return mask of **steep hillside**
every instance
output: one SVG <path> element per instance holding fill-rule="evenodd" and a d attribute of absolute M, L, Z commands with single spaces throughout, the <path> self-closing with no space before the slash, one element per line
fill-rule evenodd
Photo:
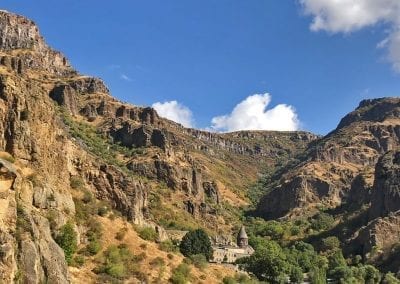
<path fill-rule="evenodd" d="M 308 149 L 299 157 L 298 163 L 273 174 L 268 184 L 264 184 L 265 195 L 258 204 L 256 213 L 268 220 L 278 220 L 290 228 L 295 227 L 295 234 L 285 241 L 304 241 L 313 245 L 323 255 L 330 255 L 334 251 L 340 251 L 347 258 L 347 262 L 357 266 L 360 258 L 366 265 L 373 264 L 383 271 L 391 271 L 397 274 L 400 270 L 399 255 L 400 234 L 399 212 L 399 161 L 400 139 L 400 98 L 383 98 L 362 101 L 357 109 L 343 118 L 336 130 L 324 137 L 311 143 Z M 343 277 L 328 269 L 327 273 L 336 279 Z M 357 277 L 355 272 L 352 277 Z"/>
<path fill-rule="evenodd" d="M 311 212 L 318 207 L 324 207 L 333 208 L 354 199 L 354 192 L 350 189 L 355 178 L 359 175 L 364 176 L 364 180 L 371 180 L 371 174 L 379 157 L 387 151 L 399 149 L 400 145 L 400 98 L 384 98 L 362 101 L 357 109 L 343 118 L 336 130 L 316 142 L 311 144 L 298 164 L 287 169 L 275 178 L 275 182 L 269 192 L 258 205 L 258 213 L 267 218 L 277 218 L 287 216 L 294 216 L 298 214 L 304 214 L 304 210 Z"/>
<path fill-rule="evenodd" d="M 161 258 L 152 264 L 142 254 L 147 245 L 139 249 L 133 240 L 140 240 L 134 229 L 145 238 L 149 238 L 149 232 L 156 232 L 158 241 L 169 241 L 165 229 L 184 230 L 202 226 L 211 234 L 229 234 L 240 220 L 239 208 L 247 204 L 247 188 L 256 181 L 260 172 L 266 168 L 273 169 L 303 151 L 317 136 L 304 132 L 243 132 L 220 134 L 185 128 L 180 125 L 162 118 L 152 109 L 125 104 L 112 97 L 108 89 L 100 79 L 80 75 L 62 54 L 51 49 L 40 35 L 37 27 L 30 19 L 0 10 L 0 148 L 1 154 L 0 209 L 0 282 L 49 283 L 87 282 L 110 281 L 104 273 L 113 274 L 116 278 L 134 281 L 160 278 L 166 282 L 183 257 L 175 251 L 170 258 L 155 242 L 150 243 L 148 252 Z M 229 268 L 210 267 L 203 271 L 193 267 L 195 279 L 214 282 L 234 273 Z M 125 244 L 112 236 L 121 224 L 127 227 L 126 232 L 129 237 Z M 120 261 L 111 267 L 102 267 L 110 253 L 119 254 Z M 144 268 L 127 270 L 122 264 Z M 154 265 L 164 272 L 154 273 Z M 76 238 L 77 248 L 69 241 Z"/>

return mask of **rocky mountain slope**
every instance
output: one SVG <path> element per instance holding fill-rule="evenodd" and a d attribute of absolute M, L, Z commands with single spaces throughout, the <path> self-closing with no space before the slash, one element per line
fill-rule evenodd
<path fill-rule="evenodd" d="M 336 207 L 346 202 L 357 199 L 353 196 L 357 194 L 357 190 L 351 190 L 353 181 L 358 176 L 368 183 L 372 182 L 373 169 L 380 156 L 390 150 L 400 149 L 400 98 L 384 98 L 362 101 L 357 109 L 344 117 L 334 131 L 321 139 L 312 143 L 298 164 L 285 170 L 280 176 L 276 177 L 277 184 L 261 201 L 258 206 L 258 213 L 267 218 L 277 218 L 287 216 L 294 216 L 298 213 L 303 214 L 304 210 L 312 210 L 319 206 Z"/>
<path fill-rule="evenodd" d="M 79 269 L 68 267 L 68 253 L 60 248 L 63 235 L 71 225 L 78 237 L 78 249 L 89 248 L 87 253 L 99 254 L 96 244 L 110 245 L 122 243 L 100 231 L 113 232 L 108 221 L 96 213 L 114 218 L 116 224 L 123 224 L 130 237 L 139 240 L 126 244 L 133 249 L 140 239 L 131 224 L 155 229 L 160 241 L 168 239 L 165 229 L 184 230 L 200 226 L 206 228 L 210 234 L 229 233 L 239 221 L 238 208 L 247 204 L 246 188 L 255 181 L 264 167 L 273 168 L 301 152 L 318 136 L 304 132 L 255 132 L 247 131 L 225 134 L 218 134 L 187 128 L 162 118 L 152 109 L 125 104 L 112 97 L 108 89 L 100 79 L 80 75 L 62 54 L 51 49 L 40 35 L 37 26 L 29 19 L 4 11 L 0 11 L 0 236 L 0 282 L 9 283 L 13 281 L 25 283 L 60 283 L 77 282 L 81 279 L 96 282 L 95 266 L 100 260 L 90 254 L 84 257 L 86 263 Z M 157 276 L 150 266 L 148 274 L 137 270 L 130 280 L 147 277 L 167 280 L 177 263 L 157 248 L 152 248 L 152 255 L 159 255 L 168 268 Z M 204 280 L 215 282 L 216 273 L 233 273 L 216 268 L 215 272 L 205 273 Z M 144 259 L 149 266 L 152 261 Z"/>
<path fill-rule="evenodd" d="M 268 219 L 298 219 L 307 216 L 317 216 L 322 212 L 333 217 L 334 222 L 329 230 L 318 234 L 312 234 L 306 240 L 318 247 L 326 237 L 335 236 L 343 243 L 343 252 L 349 257 L 359 255 L 363 257 L 364 261 L 378 266 L 384 271 L 398 272 L 400 268 L 398 247 L 400 238 L 399 176 L 400 124 L 400 98 L 382 98 L 362 101 L 357 109 L 343 118 L 336 129 L 326 136 L 311 143 L 299 162 L 274 176 L 274 180 L 266 189 L 268 193 L 262 198 L 257 208 L 257 213 Z"/>

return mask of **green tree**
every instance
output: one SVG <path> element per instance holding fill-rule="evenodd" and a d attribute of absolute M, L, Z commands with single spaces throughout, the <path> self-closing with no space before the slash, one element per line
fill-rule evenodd
<path fill-rule="evenodd" d="M 329 273 L 332 278 L 340 283 L 347 283 L 344 281 L 348 280 L 354 276 L 350 267 L 343 265 L 341 265 L 334 268 L 334 269 L 329 272 L 331 273 Z"/>
<path fill-rule="evenodd" d="M 325 269 L 318 267 L 313 267 L 310 271 L 309 275 L 310 283 L 313 284 L 326 284 L 326 273 Z"/>
<path fill-rule="evenodd" d="M 364 266 L 365 272 L 365 283 L 370 284 L 380 283 L 381 277 L 381 275 L 378 269 L 371 265 L 366 265 Z"/>
<path fill-rule="evenodd" d="M 312 221 L 311 228 L 318 231 L 326 230 L 330 228 L 334 223 L 334 219 L 331 215 L 322 212 L 317 215 L 316 215 Z"/>
<path fill-rule="evenodd" d="M 400 284 L 400 280 L 396 278 L 394 274 L 392 273 L 387 273 L 384 278 L 383 280 L 383 284 Z"/>
<path fill-rule="evenodd" d="M 180 244 L 180 250 L 182 254 L 188 257 L 192 255 L 203 254 L 208 261 L 212 258 L 213 252 L 211 245 L 210 239 L 206 232 L 202 229 L 198 229 L 193 231 L 188 232 L 183 238 Z"/>
<path fill-rule="evenodd" d="M 239 260 L 239 265 L 243 268 L 249 272 L 253 273 L 258 279 L 262 280 L 266 280 L 272 283 L 278 283 L 289 274 L 290 266 L 286 260 L 286 256 L 281 247 L 274 241 L 268 241 L 265 246 L 256 251 L 252 256 L 245 258 Z"/>
<path fill-rule="evenodd" d="M 280 240 L 284 234 L 284 229 L 280 222 L 274 221 L 269 221 L 265 223 L 265 224 L 261 229 L 259 233 L 259 235 L 264 236 L 269 236 L 271 239 L 276 240 Z"/>
<path fill-rule="evenodd" d="M 329 236 L 331 237 L 324 238 L 322 241 L 322 250 L 327 251 L 331 250 L 335 250 L 339 248 L 340 247 L 340 243 L 339 239 L 335 236 Z"/>
<path fill-rule="evenodd" d="M 333 271 L 335 268 L 340 267 L 346 267 L 347 265 L 346 261 L 343 255 L 341 250 L 336 250 L 328 257 L 329 265 L 329 271 Z"/>
<path fill-rule="evenodd" d="M 75 231 L 72 223 L 68 222 L 68 223 L 61 227 L 60 231 L 56 239 L 57 244 L 62 248 L 64 252 L 65 258 L 68 264 L 71 264 L 73 259 L 73 254 L 76 252 L 77 248 L 77 234 Z"/>
<path fill-rule="evenodd" d="M 301 268 L 297 266 L 292 266 L 290 270 L 290 281 L 293 283 L 302 283 L 303 281 L 304 275 L 303 277 L 303 272 Z"/>

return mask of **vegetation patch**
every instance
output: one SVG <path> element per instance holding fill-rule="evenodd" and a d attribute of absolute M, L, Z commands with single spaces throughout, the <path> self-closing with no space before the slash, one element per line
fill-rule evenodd
<path fill-rule="evenodd" d="M 77 233 L 76 233 L 73 225 L 71 222 L 67 222 L 64 226 L 61 227 L 59 232 L 55 240 L 59 246 L 63 249 L 66 261 L 70 265 L 72 264 L 73 258 L 74 253 L 76 252 L 78 247 L 77 244 Z"/>
<path fill-rule="evenodd" d="M 94 269 L 95 273 L 100 274 L 105 274 L 116 280 L 119 279 L 119 280 L 126 279 L 133 276 L 143 278 L 144 276 L 140 271 L 138 264 L 141 260 L 141 258 L 136 257 L 127 247 L 124 243 L 118 246 L 112 245 L 107 248 L 99 259 L 99 265 Z"/>
<path fill-rule="evenodd" d="M 184 284 L 188 283 L 191 279 L 192 277 L 191 273 L 191 269 L 189 265 L 185 263 L 181 263 L 181 264 L 172 270 L 172 274 L 170 278 L 171 283 L 176 284 Z"/>

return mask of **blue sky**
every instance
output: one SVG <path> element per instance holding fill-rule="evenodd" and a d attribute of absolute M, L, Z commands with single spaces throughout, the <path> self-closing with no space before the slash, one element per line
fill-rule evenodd
<path fill-rule="evenodd" d="M 287 118 L 286 114 L 294 109 L 300 122 L 296 127 L 323 135 L 335 128 L 341 117 L 356 107 L 361 99 L 386 96 L 398 96 L 400 92 L 400 75 L 395 69 L 396 50 L 390 50 L 391 30 L 395 24 L 387 14 L 372 19 L 359 16 L 358 22 L 342 22 L 341 8 L 346 11 L 347 7 L 332 7 L 331 0 L 303 0 L 303 4 L 293 0 L 268 1 L 264 0 L 241 1 L 237 0 L 205 0 L 199 1 L 181 0 L 111 1 L 87 0 L 83 1 L 49 0 L 21 1 L 6 0 L 1 3 L 3 9 L 27 16 L 35 21 L 49 44 L 64 53 L 81 73 L 101 77 L 110 88 L 113 95 L 122 100 L 139 105 L 151 105 L 157 102 L 176 101 L 190 109 L 192 116 L 192 125 L 201 128 L 210 127 L 212 118 L 219 117 L 220 129 L 234 129 L 228 125 L 237 125 L 234 114 L 229 115 L 237 105 L 253 94 L 261 94 L 244 102 L 236 113 L 239 117 L 248 102 L 267 104 L 270 99 L 269 110 L 279 104 L 286 104 L 292 106 L 282 117 L 278 115 L 268 123 L 274 125 Z M 320 13 L 331 17 L 310 28 Z M 389 42 L 389 47 L 377 48 L 378 43 L 383 46 Z M 185 117 L 186 113 L 178 113 L 177 117 Z M 382 0 L 394 3 L 398 0 Z M 358 0 L 368 4 L 368 0 Z"/>

